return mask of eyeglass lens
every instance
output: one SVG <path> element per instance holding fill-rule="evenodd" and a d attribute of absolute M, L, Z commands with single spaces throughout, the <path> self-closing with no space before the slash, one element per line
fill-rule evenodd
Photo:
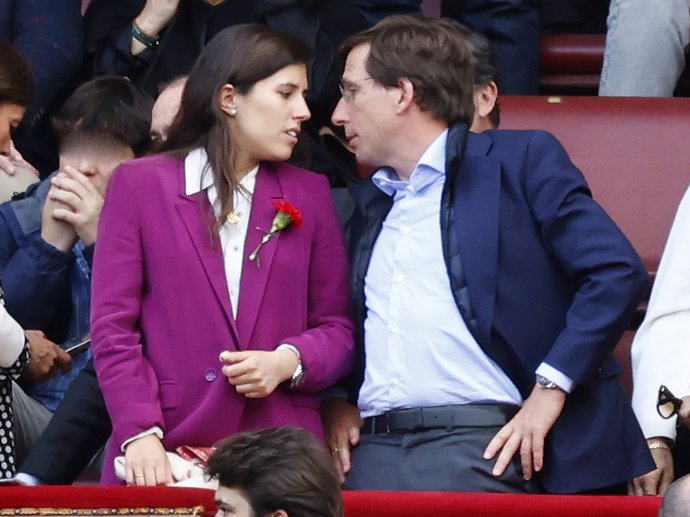
<path fill-rule="evenodd" d="M 682 401 L 673 395 L 667 387 L 662 385 L 659 389 L 657 404 L 657 411 L 660 416 L 665 419 L 668 419 L 674 416 L 678 411 L 682 403 Z"/>

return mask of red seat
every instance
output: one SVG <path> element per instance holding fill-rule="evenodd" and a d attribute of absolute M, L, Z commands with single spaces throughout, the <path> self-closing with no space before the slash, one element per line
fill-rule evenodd
<path fill-rule="evenodd" d="M 544 93 L 553 92 L 575 92 L 596 95 L 598 89 L 599 79 L 602 67 L 605 35 L 601 34 L 558 34 L 542 36 L 540 43 L 540 66 L 541 70 L 540 87 Z"/>

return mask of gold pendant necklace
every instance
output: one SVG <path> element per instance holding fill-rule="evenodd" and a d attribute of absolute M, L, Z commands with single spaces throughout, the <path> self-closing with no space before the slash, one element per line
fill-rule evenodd
<path fill-rule="evenodd" d="M 237 224 L 239 221 L 239 217 L 235 213 L 233 209 L 227 216 L 227 221 L 232 224 Z"/>

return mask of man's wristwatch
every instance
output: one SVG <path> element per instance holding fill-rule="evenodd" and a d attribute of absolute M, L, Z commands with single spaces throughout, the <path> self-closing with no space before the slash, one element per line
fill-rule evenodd
<path fill-rule="evenodd" d="M 563 391 L 565 391 L 554 382 L 549 379 L 548 378 L 538 374 L 536 374 L 536 382 L 537 386 L 541 389 L 557 389 Z"/>

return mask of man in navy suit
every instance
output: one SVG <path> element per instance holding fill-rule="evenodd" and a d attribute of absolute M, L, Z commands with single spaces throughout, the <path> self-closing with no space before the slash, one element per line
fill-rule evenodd
<path fill-rule="evenodd" d="M 370 179 L 351 188 L 356 203 L 350 223 L 354 312 L 360 339 L 360 371 L 352 380 L 351 403 L 332 397 L 321 404 L 329 445 L 350 489 L 437 490 L 570 493 L 611 488 L 653 468 L 642 434 L 617 379 L 620 369 L 610 354 L 646 288 L 646 271 L 631 245 L 591 195 L 584 179 L 555 138 L 542 131 L 488 131 L 478 135 L 467 131 L 473 115 L 473 72 L 468 49 L 454 21 L 398 15 L 346 40 L 342 49 L 346 59 L 341 88 L 342 96 L 332 120 L 342 126 L 359 162 L 379 168 Z"/>

